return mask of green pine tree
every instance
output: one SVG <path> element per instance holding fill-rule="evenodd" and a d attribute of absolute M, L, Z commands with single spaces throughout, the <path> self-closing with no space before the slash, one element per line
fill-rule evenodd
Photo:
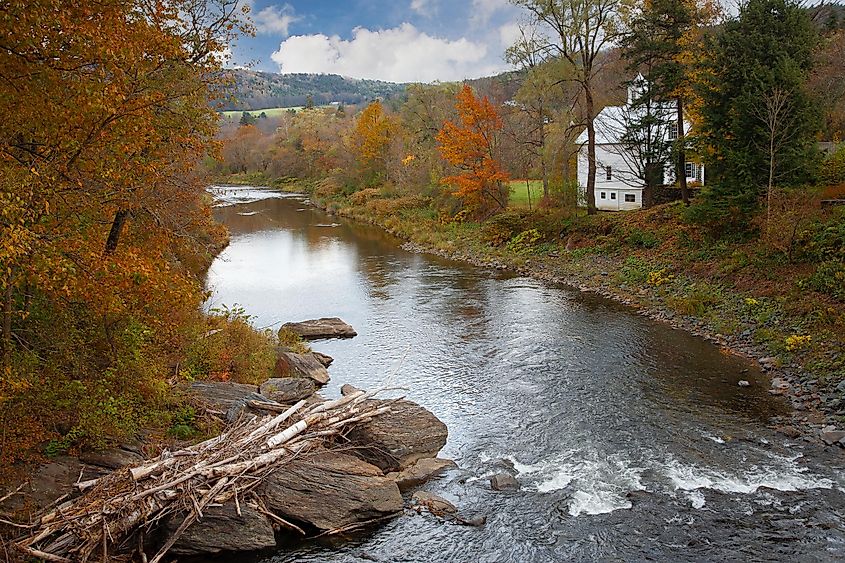
<path fill-rule="evenodd" d="M 709 188 L 691 214 L 693 218 L 719 226 L 721 230 L 747 230 L 750 215 L 756 208 L 770 177 L 779 185 L 795 185 L 810 181 L 816 169 L 815 135 L 819 127 L 819 111 L 804 87 L 813 64 L 813 51 L 818 41 L 818 35 L 806 11 L 795 0 L 749 0 L 741 9 L 738 18 L 727 22 L 712 43 L 709 60 L 705 64 L 699 89 L 703 104 L 701 111 L 701 139 L 711 157 L 708 163 Z M 772 96 L 788 95 L 779 117 L 780 122 L 788 125 L 788 131 L 774 132 L 767 130 L 764 109 Z M 770 174 L 771 160 L 768 148 L 771 135 L 778 135 L 778 150 L 774 172 Z"/>

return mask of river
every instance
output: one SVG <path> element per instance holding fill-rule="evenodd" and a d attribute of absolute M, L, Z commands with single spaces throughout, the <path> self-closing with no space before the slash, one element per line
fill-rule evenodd
<path fill-rule="evenodd" d="M 208 274 L 209 306 L 241 305 L 259 328 L 324 316 L 340 316 L 360 333 L 353 340 L 317 342 L 314 348 L 335 358 L 325 395 L 337 396 L 342 383 L 370 389 L 388 383 L 408 388 L 404 395 L 428 408 L 449 426 L 449 440 L 441 455 L 455 460 L 460 467 L 425 488 L 450 500 L 466 515 L 487 515 L 487 526 L 478 528 L 442 523 L 429 516 L 403 516 L 376 530 L 337 543 L 303 542 L 284 552 L 260 557 L 265 563 L 338 561 L 433 562 L 649 561 L 845 561 L 845 475 L 842 455 L 769 431 L 767 418 L 786 411 L 784 402 L 768 393 L 768 384 L 755 363 L 727 354 L 704 340 L 643 317 L 609 300 L 534 280 L 402 250 L 400 242 L 376 228 L 352 223 L 311 208 L 305 198 L 250 188 L 219 188 L 216 214 L 231 230 L 231 244 L 215 261 Z M 511 466 L 522 488 L 520 492 L 490 491 L 487 476 Z"/>

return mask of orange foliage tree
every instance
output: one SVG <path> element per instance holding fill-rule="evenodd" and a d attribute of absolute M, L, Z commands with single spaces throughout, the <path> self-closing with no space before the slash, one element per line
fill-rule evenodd
<path fill-rule="evenodd" d="M 238 0 L 76 0 L 8 0 L 0 11 L 0 112 L 5 117 L 0 122 L 0 289 L 2 293 L 0 419 L 4 427 L 17 402 L 29 401 L 28 412 L 46 427 L 71 427 L 79 437 L 94 425 L 92 417 L 107 417 L 116 434 L 129 427 L 117 428 L 139 415 L 144 398 L 154 394 L 183 338 L 185 322 L 196 318 L 203 295 L 200 274 L 224 234 L 213 224 L 203 182 L 193 172 L 195 165 L 210 149 L 217 126 L 217 115 L 211 105 L 223 51 L 234 35 L 247 29 Z M 14 451 L 12 444 L 0 443 L 3 454 Z M 59 412 L 67 416 L 60 426 L 54 424 Z"/>
<path fill-rule="evenodd" d="M 459 120 L 458 124 L 446 120 L 437 136 L 438 148 L 443 159 L 460 169 L 461 173 L 443 178 L 444 182 L 452 187 L 454 195 L 462 200 L 464 206 L 474 212 L 482 212 L 496 207 L 501 209 L 506 207 L 508 191 L 504 183 L 510 178 L 494 155 L 497 132 L 502 129 L 503 123 L 496 109 L 487 97 L 477 98 L 468 84 L 456 95 Z"/>

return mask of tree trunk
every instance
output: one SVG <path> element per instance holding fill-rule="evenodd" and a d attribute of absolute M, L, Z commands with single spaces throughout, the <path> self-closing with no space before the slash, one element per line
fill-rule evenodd
<path fill-rule="evenodd" d="M 11 366 L 12 338 L 12 325 L 11 327 L 13 304 L 13 278 L 9 276 L 3 295 L 2 341 L 2 350 L 3 366 L 7 368 Z"/>
<path fill-rule="evenodd" d="M 116 250 L 122 230 L 122 229 L 129 214 L 129 211 L 125 209 L 120 209 L 116 212 L 105 246 L 105 254 L 111 254 Z"/>
<path fill-rule="evenodd" d="M 546 162 L 545 139 L 545 120 L 544 113 L 541 109 L 540 126 L 540 159 L 541 171 L 543 186 L 543 201 L 548 203 L 549 199 L 549 186 Z"/>
<path fill-rule="evenodd" d="M 677 174 L 683 202 L 686 206 L 690 204 L 686 177 L 685 166 L 686 162 L 684 144 L 685 135 L 684 126 L 684 111 L 682 97 L 677 97 L 677 126 L 678 130 L 677 143 L 678 148 L 677 155 Z"/>
<path fill-rule="evenodd" d="M 587 206 L 588 215 L 592 215 L 597 213 L 595 197 L 595 188 L 597 168 L 596 159 L 596 137 L 594 119 L 594 102 L 590 85 L 587 82 L 584 87 L 587 118 L 588 148 L 588 174 L 586 190 Z"/>

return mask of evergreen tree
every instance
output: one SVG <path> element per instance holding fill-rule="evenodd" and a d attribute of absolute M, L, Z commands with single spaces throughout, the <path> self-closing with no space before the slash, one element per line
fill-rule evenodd
<path fill-rule="evenodd" d="M 700 85 L 702 101 L 701 139 L 710 156 L 708 164 L 709 188 L 693 216 L 721 226 L 743 230 L 747 228 L 748 214 L 754 210 L 770 176 L 781 185 L 799 184 L 811 180 L 815 167 L 815 135 L 819 127 L 819 114 L 805 87 L 813 62 L 813 51 L 819 39 L 808 13 L 795 0 L 750 0 L 741 8 L 739 18 L 727 22 L 711 46 L 711 56 L 704 66 Z M 772 134 L 761 117 L 761 108 L 776 93 L 787 96 L 786 113 L 780 116 L 780 122 L 789 124 L 789 135 L 782 135 L 774 171 L 770 174 L 771 156 L 767 151 Z"/>
<path fill-rule="evenodd" d="M 240 119 L 239 124 L 240 126 L 244 126 L 253 125 L 256 123 L 256 119 L 249 111 L 244 111 Z"/>
<path fill-rule="evenodd" d="M 314 102 L 313 97 L 310 93 L 306 97 L 306 101 L 305 108 L 308 109 L 313 109 L 314 107 Z"/>
<path fill-rule="evenodd" d="M 686 160 L 686 143 L 684 125 L 685 106 L 690 88 L 690 68 L 683 59 L 692 35 L 698 28 L 715 20 L 718 10 L 709 0 L 651 0 L 644 5 L 641 11 L 635 12 L 628 22 L 628 31 L 623 37 L 623 45 L 630 70 L 643 73 L 651 86 L 650 91 L 654 99 L 675 100 L 676 112 L 677 138 L 675 142 L 675 176 L 681 190 L 684 203 L 689 204 L 685 172 Z"/>

